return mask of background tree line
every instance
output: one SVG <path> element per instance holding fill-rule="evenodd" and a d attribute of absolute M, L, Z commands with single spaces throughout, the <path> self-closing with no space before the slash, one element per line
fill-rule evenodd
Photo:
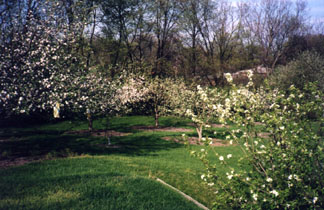
<path fill-rule="evenodd" d="M 294 59 L 300 52 L 308 50 L 315 50 L 322 54 L 323 34 L 318 31 L 314 32 L 310 24 L 307 12 L 307 1 L 293 1 L 263 0 L 255 3 L 244 1 L 235 5 L 225 0 L 216 1 L 206 0 L 159 0 L 155 1 L 139 0 L 113 0 L 111 1 L 95 1 L 96 8 L 92 13 L 89 27 L 93 33 L 87 36 L 91 52 L 90 60 L 91 66 L 96 66 L 104 69 L 110 66 L 118 72 L 118 66 L 149 66 L 149 73 L 155 76 L 169 76 L 173 77 L 182 76 L 188 79 L 196 78 L 206 81 L 208 85 L 223 85 L 223 72 L 233 72 L 244 69 L 252 68 L 261 65 L 273 69 L 280 64 L 285 64 Z"/>
<path fill-rule="evenodd" d="M 313 31 L 308 18 L 306 1 L 276 0 L 263 0 L 255 2 L 243 1 L 235 5 L 229 1 L 223 0 L 159 0 L 155 1 L 145 0 L 111 0 L 107 1 L 99 0 L 56 0 L 46 5 L 59 4 L 61 11 L 57 13 L 68 26 L 68 31 L 75 33 L 78 44 L 77 51 L 85 60 L 87 68 L 111 69 L 110 73 L 112 77 L 122 67 L 126 66 L 132 70 L 149 66 L 149 73 L 154 76 L 169 76 L 173 77 L 182 76 L 188 79 L 196 78 L 208 81 L 208 84 L 221 85 L 223 81 L 223 73 L 236 71 L 262 65 L 272 69 L 279 64 L 285 64 L 293 59 L 302 51 L 312 49 L 323 55 L 323 34 L 319 30 Z M 50 19 L 48 10 L 41 1 L 32 0 L 14 1 L 3 0 L 0 12 L 1 18 L 1 43 L 8 43 L 13 39 L 12 30 L 17 30 L 22 34 L 27 33 L 28 21 L 28 14 L 33 13 L 37 19 Z M 74 27 L 77 23 L 83 25 L 77 35 Z"/>

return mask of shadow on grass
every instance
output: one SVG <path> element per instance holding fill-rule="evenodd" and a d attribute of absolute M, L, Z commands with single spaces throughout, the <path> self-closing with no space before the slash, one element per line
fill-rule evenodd
<path fill-rule="evenodd" d="M 110 120 L 109 121 L 109 129 L 110 129 L 122 132 L 139 132 L 130 128 L 137 126 L 151 126 L 155 125 L 154 117 L 150 116 L 125 116 L 123 117 L 117 117 Z M 160 117 L 159 119 L 159 123 L 161 127 L 191 127 L 187 124 L 191 122 L 191 121 L 187 119 L 178 118 L 178 117 L 167 116 L 165 117 Z M 94 126 L 96 126 L 99 128 L 106 129 L 106 128 L 102 126 L 106 123 L 105 119 L 101 120 L 99 120 L 95 122 L 94 121 Z"/>
<path fill-rule="evenodd" d="M 28 137 L 38 135 L 58 135 L 63 134 L 64 131 L 56 130 L 46 130 L 30 129 L 26 130 L 28 129 L 21 130 L 17 129 L 6 128 L 8 129 L 3 129 L 0 134 L 0 140 L 7 140 L 8 138 L 11 139 L 26 139 L 26 137 Z"/>
<path fill-rule="evenodd" d="M 62 132 L 54 131 L 43 131 L 23 131 L 16 134 L 10 138 L 0 141 L 0 160 L 9 159 L 14 159 L 22 157 L 38 157 L 51 158 L 84 155 L 101 155 L 120 154 L 132 156 L 137 156 L 156 155 L 153 153 L 163 150 L 168 150 L 174 148 L 182 147 L 182 145 L 173 142 L 162 140 L 159 135 L 154 134 L 142 133 L 133 134 L 128 136 L 115 136 L 111 137 L 111 145 L 109 146 L 106 138 L 100 137 L 95 137 L 88 134 L 79 135 L 67 134 L 63 134 Z"/>
<path fill-rule="evenodd" d="M 0 161 L 6 160 L 10 161 L 22 158 L 27 161 L 30 159 L 48 159 L 60 157 L 65 157 L 83 155 L 105 155 L 118 154 L 130 156 L 142 156 L 155 155 L 159 151 L 182 147 L 183 145 L 170 141 L 163 140 L 162 137 L 170 135 L 175 135 L 175 133 L 161 132 L 145 132 L 132 129 L 133 126 L 143 125 L 148 126 L 154 124 L 154 119 L 149 116 L 128 116 L 124 117 L 118 117 L 106 119 L 99 119 L 94 121 L 94 128 L 98 130 L 107 128 L 115 131 L 131 133 L 129 136 L 114 136 L 110 139 L 112 145 L 108 146 L 107 140 L 103 137 L 91 136 L 90 134 L 72 133 L 67 134 L 67 131 L 74 131 L 87 130 L 87 121 L 61 121 L 44 124 L 34 125 L 34 124 L 17 127 L 11 127 L 9 126 L 0 128 Z M 162 126 L 183 127 L 187 126 L 188 120 L 172 117 L 161 117 L 160 122 Z M 6 162 L 2 164 L 8 165 Z M 107 127 L 107 122 L 110 125 Z"/>
<path fill-rule="evenodd" d="M 162 126 L 175 127 L 192 127 L 187 124 L 191 123 L 191 120 L 186 119 L 182 119 L 174 117 L 163 117 L 165 118 L 161 118 L 159 121 Z"/>

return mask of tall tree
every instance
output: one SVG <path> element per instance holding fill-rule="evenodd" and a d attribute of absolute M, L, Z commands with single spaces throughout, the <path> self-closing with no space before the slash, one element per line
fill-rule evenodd
<path fill-rule="evenodd" d="M 113 40 L 116 39 L 117 43 L 116 49 L 114 53 L 114 57 L 112 63 L 114 66 L 117 65 L 122 57 L 125 59 L 123 62 L 127 62 L 128 58 L 132 63 L 134 60 L 132 50 L 130 33 L 132 33 L 133 19 L 135 15 L 135 9 L 138 1 L 134 0 L 113 0 L 109 1 L 101 1 L 101 9 L 103 13 L 104 17 L 103 22 L 104 26 L 103 31 L 106 34 Z M 126 51 L 126 57 L 122 55 L 124 48 Z"/>
<path fill-rule="evenodd" d="M 219 74 L 222 75 L 227 69 L 226 65 L 227 65 L 229 61 L 234 55 L 234 50 L 236 46 L 238 39 L 238 32 L 237 34 L 239 28 L 237 15 L 234 13 L 234 9 L 232 4 L 225 0 L 220 1 L 216 11 L 217 14 L 215 18 L 215 22 L 213 30 L 215 35 L 213 41 L 216 46 L 217 58 L 219 67 Z"/>
<path fill-rule="evenodd" d="M 214 12 L 216 8 L 217 4 L 214 2 L 210 0 L 203 0 L 201 4 L 201 14 L 199 19 L 200 19 L 198 26 L 199 33 L 201 37 L 201 48 L 203 51 L 205 56 L 206 62 L 202 65 L 204 77 L 211 83 L 209 84 L 213 84 L 211 80 L 210 79 L 209 75 L 212 75 L 217 81 L 217 78 L 221 76 L 222 75 L 217 75 L 217 71 L 215 68 L 215 42 L 214 44 L 215 31 L 213 31 L 213 26 L 216 14 Z"/>
<path fill-rule="evenodd" d="M 196 76 L 197 72 L 198 62 L 198 52 L 197 48 L 199 40 L 199 16 L 201 7 L 199 6 L 201 5 L 199 0 L 187 0 L 189 1 L 185 1 L 181 2 L 181 8 L 183 11 L 183 15 L 181 19 L 180 18 L 181 28 L 185 33 L 185 35 L 189 35 L 188 36 L 189 43 L 187 44 L 190 48 L 190 54 L 189 63 L 191 71 L 192 76 Z"/>
<path fill-rule="evenodd" d="M 177 24 L 180 14 L 181 10 L 179 9 L 179 5 L 177 0 L 156 0 L 151 5 L 151 14 L 150 14 L 152 18 L 153 32 L 155 36 L 157 44 L 156 49 L 156 55 L 155 59 L 154 66 L 152 73 L 153 76 L 162 75 L 166 74 L 165 69 L 167 69 L 166 61 L 169 54 L 168 50 L 168 46 L 172 41 L 177 31 Z"/>
<path fill-rule="evenodd" d="M 302 0 L 299 0 L 294 2 L 290 0 L 261 0 L 260 2 L 254 3 L 246 3 L 241 6 L 241 10 L 246 30 L 250 31 L 252 36 L 260 47 L 261 49 L 260 59 L 264 65 L 273 69 L 276 65 L 280 57 L 285 53 L 286 47 L 285 43 L 287 42 L 289 38 L 300 33 L 302 31 L 305 21 L 306 2 Z"/>

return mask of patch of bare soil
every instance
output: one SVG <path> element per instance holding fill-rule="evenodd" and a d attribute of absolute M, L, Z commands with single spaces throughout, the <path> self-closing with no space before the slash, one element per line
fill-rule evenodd
<path fill-rule="evenodd" d="M 133 126 L 132 129 L 137 130 L 146 131 L 150 131 L 152 132 L 156 131 L 169 132 L 190 132 L 193 130 L 191 129 L 184 128 L 168 127 L 163 127 L 147 126 Z"/>
<path fill-rule="evenodd" d="M 115 149 L 122 148 L 122 146 L 120 145 L 114 145 L 102 144 L 98 144 L 95 146 L 103 147 L 104 148 L 108 148 Z"/>
<path fill-rule="evenodd" d="M 262 133 L 258 133 L 258 137 L 265 138 L 269 138 L 271 134 L 267 132 L 260 132 Z"/>
<path fill-rule="evenodd" d="M 229 125 L 217 124 L 211 124 L 211 127 L 216 128 L 230 128 L 230 126 Z"/>
<path fill-rule="evenodd" d="M 105 131 L 107 130 L 98 130 L 90 132 L 88 131 L 90 130 L 78 130 L 76 131 L 69 131 L 65 133 L 68 134 L 79 134 L 84 135 L 99 136 L 103 137 L 108 136 L 126 136 L 132 134 L 130 133 L 119 132 L 117 131 L 111 130 Z"/>
<path fill-rule="evenodd" d="M 26 139 L 24 138 L 6 138 L 4 139 L 0 139 L 0 143 L 11 142 L 22 141 Z"/>
<path fill-rule="evenodd" d="M 216 128 L 230 128 L 230 126 L 229 125 L 217 124 L 210 124 L 211 127 Z M 195 124 L 194 123 L 190 123 L 187 125 L 195 127 Z"/>
<path fill-rule="evenodd" d="M 260 122 L 256 122 L 253 124 L 258 125 L 266 125 L 264 123 Z"/>
<path fill-rule="evenodd" d="M 0 159 L 0 168 L 7 168 L 13 166 L 20 166 L 28 163 L 37 162 L 43 160 L 44 158 L 39 156 L 36 156 L 32 157 L 22 157 L 16 158 L 4 159 Z"/>
<path fill-rule="evenodd" d="M 4 142 L 8 142 L 12 141 L 8 138 L 9 139 L 0 139 L 0 143 Z"/>
<path fill-rule="evenodd" d="M 211 146 L 217 146 L 215 147 L 224 146 L 229 146 L 228 144 L 224 143 L 224 141 L 220 139 L 212 139 L 213 144 L 212 142 Z M 189 144 L 196 145 L 203 145 L 203 143 L 198 141 L 198 137 L 188 137 L 187 139 L 189 142 Z M 175 142 L 184 144 L 185 142 L 185 141 L 181 139 L 182 140 L 178 140 L 180 139 L 180 137 L 176 138 L 177 137 L 163 137 L 162 139 L 169 141 L 173 141 Z"/>

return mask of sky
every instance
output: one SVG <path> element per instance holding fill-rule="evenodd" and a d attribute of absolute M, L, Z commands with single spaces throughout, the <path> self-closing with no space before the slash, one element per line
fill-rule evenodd
<path fill-rule="evenodd" d="M 310 10 L 310 15 L 311 15 L 315 18 L 319 18 L 324 19 L 324 0 L 308 0 L 308 7 Z"/>
<path fill-rule="evenodd" d="M 324 21 L 324 0 L 305 0 L 309 3 L 307 3 L 309 11 L 309 14 L 312 18 L 317 19 Z M 239 2 L 242 0 L 230 0 L 233 2 Z"/>

